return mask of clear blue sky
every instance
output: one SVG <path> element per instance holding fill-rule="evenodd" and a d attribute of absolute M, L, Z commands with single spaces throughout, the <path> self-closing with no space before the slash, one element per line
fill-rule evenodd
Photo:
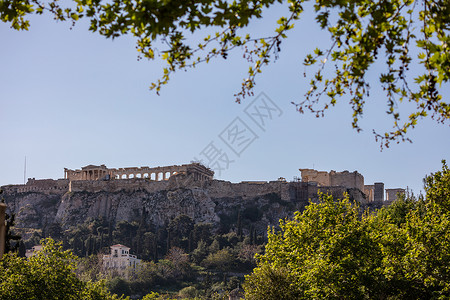
<path fill-rule="evenodd" d="M 450 127 L 427 119 L 408 134 L 414 143 L 393 144 L 382 152 L 372 134 L 372 129 L 390 129 L 390 119 L 385 115 L 386 103 L 384 95 L 373 91 L 361 124 L 365 130 L 359 134 L 351 128 L 351 110 L 345 99 L 323 118 L 298 114 L 290 101 L 300 101 L 307 88 L 307 79 L 303 78 L 303 56 L 317 45 L 326 45 L 328 37 L 313 25 L 309 15 L 300 23 L 283 44 L 279 60 L 267 68 L 257 80 L 255 95 L 263 92 L 282 110 L 265 123 L 263 130 L 245 114 L 245 109 L 256 97 L 249 98 L 242 104 L 235 104 L 233 95 L 239 88 L 248 66 L 241 58 L 241 53 L 232 54 L 227 61 L 221 59 L 187 72 L 178 72 L 158 96 L 147 88 L 160 76 L 162 63 L 157 61 L 137 61 L 134 40 L 128 36 L 112 41 L 88 31 L 86 25 L 81 23 L 69 31 L 69 24 L 54 22 L 49 14 L 31 19 L 31 30 L 27 32 L 12 31 L 7 24 L 0 23 L 0 144 L 0 185 L 23 183 L 25 155 L 27 159 L 27 177 L 44 178 L 63 178 L 63 167 L 75 169 L 90 164 L 105 164 L 109 167 L 156 166 L 189 163 L 212 143 L 233 161 L 217 178 L 234 182 L 245 180 L 275 180 L 281 176 L 289 180 L 300 175 L 298 168 L 314 168 L 320 170 L 357 171 L 363 174 L 366 184 L 383 181 L 386 188 L 409 187 L 416 192 L 422 189 L 422 177 L 441 168 L 441 158 L 450 161 Z M 222 140 L 236 124 L 242 127 L 243 122 L 253 135 L 234 142 L 239 148 L 235 154 Z M 263 32 L 273 27 L 271 20 L 279 12 L 273 9 L 262 22 L 258 22 L 251 30 Z M 448 85 L 441 89 L 447 102 L 450 91 Z"/>

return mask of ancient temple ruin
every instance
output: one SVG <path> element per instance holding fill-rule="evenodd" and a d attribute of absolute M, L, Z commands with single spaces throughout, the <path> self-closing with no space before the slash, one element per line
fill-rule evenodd
<path fill-rule="evenodd" d="M 406 189 L 398 188 L 385 189 L 383 182 L 377 182 L 371 185 L 365 185 L 363 176 L 356 171 L 351 172 L 347 171 L 339 172 L 332 170 L 328 172 L 311 169 L 300 169 L 301 178 L 294 176 L 294 180 L 289 182 L 282 177 L 274 181 L 243 181 L 239 183 L 232 183 L 220 180 L 214 180 L 214 171 L 197 162 L 188 164 L 167 166 L 147 167 L 108 168 L 104 165 L 89 165 L 75 170 L 64 168 L 64 178 L 55 180 L 51 179 L 41 179 L 29 178 L 26 184 L 2 186 L 2 190 L 9 194 L 20 193 L 39 193 L 51 196 L 62 195 L 67 192 L 88 192 L 95 193 L 100 192 L 141 191 L 154 192 L 182 187 L 192 187 L 205 188 L 209 186 L 215 188 L 217 193 L 223 196 L 235 189 L 241 192 L 240 196 L 244 197 L 260 195 L 284 190 L 282 199 L 293 199 L 298 202 L 306 203 L 311 199 L 317 198 L 318 191 L 331 194 L 336 197 L 342 197 L 343 193 L 348 193 L 352 199 L 358 201 L 364 205 L 370 203 L 381 203 L 388 204 L 395 200 L 399 194 L 404 194 Z"/>
<path fill-rule="evenodd" d="M 199 163 L 191 163 L 191 164 L 151 167 L 146 166 L 142 167 L 110 168 L 108 168 L 103 164 L 99 166 L 94 165 L 90 165 L 74 170 L 64 168 L 64 179 L 68 179 L 69 181 L 90 180 L 102 180 L 121 179 L 144 178 L 154 181 L 159 181 L 168 180 L 171 176 L 179 174 L 192 175 L 195 181 L 199 181 L 212 180 L 215 172 Z"/>

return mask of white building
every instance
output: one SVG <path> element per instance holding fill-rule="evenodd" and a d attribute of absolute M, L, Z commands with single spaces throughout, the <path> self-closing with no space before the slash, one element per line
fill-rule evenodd
<path fill-rule="evenodd" d="M 34 246 L 30 249 L 26 249 L 25 257 L 26 256 L 28 258 L 36 254 L 36 252 L 41 251 L 43 247 L 42 245 L 38 245 Z"/>
<path fill-rule="evenodd" d="M 141 260 L 134 255 L 129 254 L 130 248 L 126 246 L 119 244 L 115 244 L 117 245 L 110 246 L 111 250 L 111 254 L 107 255 L 103 255 L 103 268 L 106 270 L 111 270 L 124 271 L 129 268 L 133 269 L 139 264 Z"/>

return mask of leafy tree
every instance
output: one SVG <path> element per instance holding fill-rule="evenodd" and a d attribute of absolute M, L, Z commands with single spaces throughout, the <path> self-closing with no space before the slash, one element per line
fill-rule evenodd
<path fill-rule="evenodd" d="M 443 166 L 442 170 L 428 176 L 424 180 L 425 184 L 425 188 L 427 199 L 430 203 L 435 204 L 441 209 L 444 214 L 450 212 L 450 171 L 447 165 L 445 160 L 442 161 Z"/>
<path fill-rule="evenodd" d="M 220 249 L 220 245 L 217 235 L 209 247 L 209 249 L 208 249 L 210 253 L 215 253 L 219 251 Z"/>
<path fill-rule="evenodd" d="M 264 66 L 274 61 L 279 56 L 283 42 L 304 11 L 315 14 L 317 22 L 321 29 L 328 31 L 331 37 L 331 45 L 326 49 L 318 49 L 304 58 L 304 66 L 316 66 L 305 100 L 295 103 L 299 112 L 309 110 L 320 117 L 342 97 L 350 102 L 353 112 L 352 126 L 360 131 L 359 122 L 371 87 L 367 74 L 373 65 L 378 62 L 387 68 L 378 75 L 378 85 L 386 94 L 388 112 L 393 118 L 393 130 L 384 134 L 373 132 L 386 146 L 391 141 L 407 140 L 406 131 L 429 114 L 439 122 L 445 123 L 450 117 L 450 105 L 443 99 L 440 89 L 442 84 L 448 83 L 450 75 L 450 54 L 449 39 L 450 5 L 447 0 L 339 0 L 317 0 L 311 8 L 305 0 L 246 0 L 228 1 L 218 0 L 196 1 L 126 1 L 122 0 L 104 1 L 72 0 L 65 6 L 57 0 L 40 1 L 36 0 L 2 0 L 0 4 L 0 19 L 19 31 L 29 29 L 28 15 L 49 12 L 58 20 L 68 20 L 74 23 L 83 17 L 90 21 L 90 30 L 108 38 L 115 38 L 128 34 L 135 36 L 140 57 L 151 59 L 159 56 L 168 63 L 160 80 L 151 86 L 158 93 L 174 71 L 186 69 L 217 58 L 226 59 L 231 51 L 241 50 L 244 58 L 249 64 L 248 76 L 243 80 L 241 89 L 236 95 L 236 102 L 252 93 L 256 83 L 255 79 Z M 287 13 L 280 17 L 273 33 L 266 34 L 262 37 L 250 35 L 245 28 L 253 22 L 263 17 L 264 10 L 272 8 L 279 3 L 287 7 Z M 403 100 L 411 101 L 417 108 L 405 119 L 401 118 L 397 104 Z"/>
<path fill-rule="evenodd" d="M 196 250 L 195 248 L 191 255 L 195 263 L 196 261 L 197 265 L 199 263 L 204 259 L 205 259 L 208 254 L 208 251 L 206 243 L 202 240 L 201 239 L 198 243 Z"/>
<path fill-rule="evenodd" d="M 235 258 L 233 254 L 230 249 L 226 248 L 218 251 L 214 253 L 210 253 L 204 261 L 203 259 L 202 265 L 209 267 L 215 268 L 223 272 L 228 271 L 233 267 L 235 260 Z"/>
<path fill-rule="evenodd" d="M 198 293 L 197 289 L 193 286 L 189 286 L 180 290 L 178 294 L 181 298 L 182 299 L 188 299 L 186 298 L 193 299 L 197 297 Z"/>
<path fill-rule="evenodd" d="M 252 266 L 255 262 L 255 254 L 261 251 L 261 246 L 253 245 L 243 244 L 240 249 L 238 255 L 238 257 L 242 262 L 251 264 Z"/>
<path fill-rule="evenodd" d="M 131 293 L 130 286 L 129 288 L 129 284 L 125 279 L 118 277 L 116 277 L 106 283 L 109 290 L 110 291 L 115 294 L 123 296 L 130 295 Z"/>
<path fill-rule="evenodd" d="M 377 214 L 361 214 L 357 206 L 346 198 L 336 201 L 331 196 L 323 195 L 321 203 L 311 203 L 302 214 L 297 212 L 292 221 L 280 221 L 280 233 L 270 229 L 265 254 L 257 256 L 258 264 L 251 275 L 246 277 L 245 290 L 247 299 L 309 299 L 314 298 L 337 299 L 448 299 L 450 295 L 450 214 L 449 210 L 450 172 L 444 161 L 443 170 L 426 177 L 426 200 L 414 202 L 410 199 L 402 199 Z"/>
<path fill-rule="evenodd" d="M 173 268 L 172 275 L 176 278 L 183 278 L 190 275 L 191 271 L 191 268 L 189 262 L 189 258 L 188 254 L 185 253 L 183 249 L 176 247 L 172 247 L 168 252 L 166 256 L 166 258 L 171 264 Z"/>
<path fill-rule="evenodd" d="M 408 251 L 403 261 L 405 270 L 406 277 L 412 282 L 411 286 L 420 291 L 424 295 L 420 298 L 437 298 L 441 299 L 450 298 L 450 184 L 450 171 L 445 161 L 442 161 L 443 165 L 442 170 L 430 175 L 425 178 L 426 204 L 425 212 L 417 211 L 412 212 L 405 225 L 405 230 L 407 234 L 407 239 L 405 247 Z"/>
<path fill-rule="evenodd" d="M 15 215 L 13 212 L 11 215 L 5 212 L 5 238 L 4 253 L 18 251 L 20 246 L 23 246 L 23 244 L 20 240 L 21 236 L 18 235 L 13 233 L 12 228 L 14 227 L 15 223 Z M 1 199 L 1 203 L 5 203 L 3 196 Z M 3 192 L 4 191 L 0 189 L 0 196 Z"/>
<path fill-rule="evenodd" d="M 424 201 L 422 198 L 416 199 L 415 195 L 399 195 L 396 201 L 395 201 L 388 207 L 384 207 L 380 209 L 377 213 L 380 219 L 388 219 L 390 223 L 400 226 L 405 223 L 409 213 L 415 210 L 424 210 Z"/>
<path fill-rule="evenodd" d="M 152 300 L 161 299 L 160 295 L 159 294 L 155 292 L 152 292 L 148 294 L 143 297 L 142 300 Z"/>
<path fill-rule="evenodd" d="M 194 222 L 189 216 L 182 214 L 171 220 L 167 227 L 169 238 L 169 249 L 172 247 L 180 247 L 189 252 L 189 238 L 191 237 L 191 233 L 194 228 Z"/>
<path fill-rule="evenodd" d="M 148 292 L 155 284 L 158 278 L 158 267 L 156 263 L 152 262 L 147 262 L 143 261 L 137 265 L 135 269 L 129 274 L 129 278 L 134 294 L 139 291 L 144 291 Z"/>
<path fill-rule="evenodd" d="M 194 245 L 197 245 L 200 241 L 204 241 L 205 243 L 209 243 L 211 239 L 212 233 L 211 234 L 212 224 L 210 223 L 196 223 L 195 225 L 194 223 L 193 234 L 193 241 Z"/>
<path fill-rule="evenodd" d="M 76 273 L 79 278 L 84 281 L 98 281 L 105 278 L 105 275 L 103 271 L 103 254 L 98 254 L 96 255 L 91 255 L 87 257 L 81 258 L 79 259 L 77 264 Z"/>
<path fill-rule="evenodd" d="M 86 254 L 86 242 L 85 244 L 86 239 L 90 236 L 90 232 L 86 224 L 81 224 L 76 227 L 69 230 L 66 233 L 65 239 L 66 239 L 69 246 L 76 255 L 83 256 Z"/>
<path fill-rule="evenodd" d="M 318 204 L 311 203 L 303 214 L 297 213 L 292 221 L 280 221 L 281 233 L 269 232 L 269 241 L 266 247 L 266 253 L 259 257 L 258 267 L 254 270 L 254 274 L 247 278 L 246 288 L 248 299 L 263 299 L 267 293 L 272 296 L 274 286 L 277 293 L 286 290 L 286 294 L 278 294 L 284 299 L 338 298 L 347 299 L 363 299 L 368 295 L 374 294 L 379 288 L 381 273 L 377 267 L 380 263 L 381 257 L 378 253 L 378 245 L 370 238 L 370 233 L 367 229 L 368 223 L 360 221 L 358 207 L 352 204 L 347 197 L 340 201 L 335 202 L 332 196 L 322 194 L 322 202 Z"/>
<path fill-rule="evenodd" d="M 135 222 L 130 223 L 126 221 L 121 221 L 116 224 L 115 231 L 114 229 L 113 234 L 115 242 L 131 246 L 132 248 L 133 244 L 132 242 L 134 235 L 135 237 L 138 229 L 138 224 Z"/>
<path fill-rule="evenodd" d="M 61 244 L 55 243 L 52 239 L 48 239 L 43 242 L 44 248 L 28 259 L 20 257 L 14 254 L 7 254 L 0 262 L 0 299 L 6 299 L 10 300 L 17 299 L 103 299 L 117 299 L 117 297 L 110 294 L 104 288 L 101 283 L 88 282 L 84 282 L 77 278 L 74 272 L 76 257 L 69 251 L 63 251 Z"/>
<path fill-rule="evenodd" d="M 21 243 L 20 238 L 21 240 L 21 236 L 14 233 L 12 229 L 14 227 L 15 223 L 15 214 L 11 214 L 6 213 L 5 220 L 6 225 L 5 246 L 5 253 L 18 251 L 19 247 Z"/>
<path fill-rule="evenodd" d="M 144 258 L 148 259 L 150 258 L 154 260 L 158 259 L 157 250 L 158 245 L 157 242 L 157 237 L 154 233 L 150 232 L 145 232 L 142 238 L 142 240 L 143 250 L 141 254 L 142 254 Z"/>
<path fill-rule="evenodd" d="M 59 239 L 61 239 L 63 236 L 63 230 L 60 224 L 55 222 L 55 223 L 50 224 L 47 229 L 47 232 L 48 236 L 56 240 Z"/>

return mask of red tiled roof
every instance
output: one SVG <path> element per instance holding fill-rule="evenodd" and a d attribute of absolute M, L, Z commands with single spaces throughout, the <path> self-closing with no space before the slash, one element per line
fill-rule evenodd
<path fill-rule="evenodd" d="M 115 244 L 117 245 L 113 245 L 109 247 L 120 247 L 130 249 L 130 247 L 125 246 L 121 244 Z"/>

